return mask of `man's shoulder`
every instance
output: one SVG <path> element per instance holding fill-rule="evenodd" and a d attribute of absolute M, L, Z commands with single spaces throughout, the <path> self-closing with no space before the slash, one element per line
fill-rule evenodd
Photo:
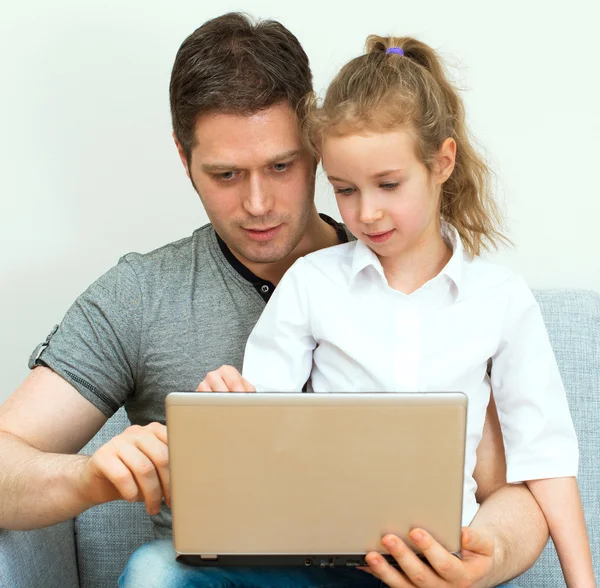
<path fill-rule="evenodd" d="M 187 272 L 202 266 L 205 259 L 211 255 L 212 249 L 216 244 L 214 229 L 211 224 L 207 224 L 194 231 L 191 235 L 164 245 L 146 253 L 131 252 L 122 256 L 119 261 L 119 265 L 125 264 L 131 268 L 138 278 L 156 276 L 171 276 L 175 273 Z"/>
<path fill-rule="evenodd" d="M 357 240 L 356 238 L 350 231 L 345 224 L 339 222 L 339 226 L 342 228 L 346 235 L 348 242 L 353 242 Z"/>

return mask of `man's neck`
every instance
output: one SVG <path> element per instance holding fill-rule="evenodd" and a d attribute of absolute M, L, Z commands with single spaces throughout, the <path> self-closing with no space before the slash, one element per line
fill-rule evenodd
<path fill-rule="evenodd" d="M 313 207 L 307 225 L 305 233 L 301 240 L 293 251 L 283 259 L 277 262 L 266 264 L 262 263 L 250 263 L 246 262 L 245 266 L 257 276 L 274 284 L 277 285 L 285 273 L 298 258 L 323 248 L 333 246 L 339 244 L 339 240 L 335 228 L 322 219 L 319 215 L 315 207 Z"/>

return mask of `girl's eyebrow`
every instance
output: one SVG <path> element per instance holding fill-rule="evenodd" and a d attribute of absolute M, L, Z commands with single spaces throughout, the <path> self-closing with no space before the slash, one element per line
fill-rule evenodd
<path fill-rule="evenodd" d="M 379 178 L 387 175 L 390 174 L 403 171 L 403 170 L 399 168 L 397 169 L 387 170 L 380 172 L 377 173 L 372 176 L 372 178 Z M 328 180 L 332 181 L 347 182 L 347 180 L 333 176 L 328 176 Z"/>
<path fill-rule="evenodd" d="M 403 170 L 399 168 L 397 169 L 393 169 L 380 172 L 377 173 L 372 176 L 373 178 L 377 178 L 382 177 L 389 174 L 393 173 L 400 172 Z"/>

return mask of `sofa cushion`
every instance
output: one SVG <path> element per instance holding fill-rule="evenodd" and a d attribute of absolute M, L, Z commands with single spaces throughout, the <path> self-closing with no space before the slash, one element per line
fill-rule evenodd
<path fill-rule="evenodd" d="M 142 544 L 154 538 L 153 528 L 150 518 L 147 514 L 143 503 L 128 503 L 121 500 L 91 508 L 76 518 L 75 527 L 80 583 L 81 588 L 114 588 L 123 569 L 131 554 Z M 99 447 L 124 430 L 130 424 L 124 409 L 120 409 L 104 426 L 89 444 L 83 449 L 82 453 L 91 454 Z"/>
<path fill-rule="evenodd" d="M 61 588 L 78 586 L 78 573 L 72 519 L 62 523 L 39 529 L 28 531 L 10 531 L 0 528 L 0 588 L 29 588 L 42 586 L 46 588 Z"/>

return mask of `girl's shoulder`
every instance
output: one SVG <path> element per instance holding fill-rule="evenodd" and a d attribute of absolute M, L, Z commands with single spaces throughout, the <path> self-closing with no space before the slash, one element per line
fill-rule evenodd
<path fill-rule="evenodd" d="M 515 290 L 521 291 L 528 288 L 526 282 L 522 276 L 515 271 L 499 263 L 478 257 L 469 260 L 465 260 L 464 267 L 464 285 L 467 291 L 474 292 L 481 292 L 493 290 L 497 292 L 503 291 L 507 294 Z"/>
<path fill-rule="evenodd" d="M 326 277 L 335 281 L 346 281 L 351 270 L 354 254 L 357 242 L 355 241 L 345 243 L 329 247 L 316 251 L 298 259 L 295 265 L 301 266 L 301 271 L 312 275 L 313 276 Z"/>
<path fill-rule="evenodd" d="M 334 260 L 338 262 L 344 258 L 352 258 L 353 254 L 358 242 L 355 240 L 333 246 L 324 248 L 304 256 L 304 259 L 308 262 L 314 265 L 326 264 L 330 262 L 330 260 Z"/>

